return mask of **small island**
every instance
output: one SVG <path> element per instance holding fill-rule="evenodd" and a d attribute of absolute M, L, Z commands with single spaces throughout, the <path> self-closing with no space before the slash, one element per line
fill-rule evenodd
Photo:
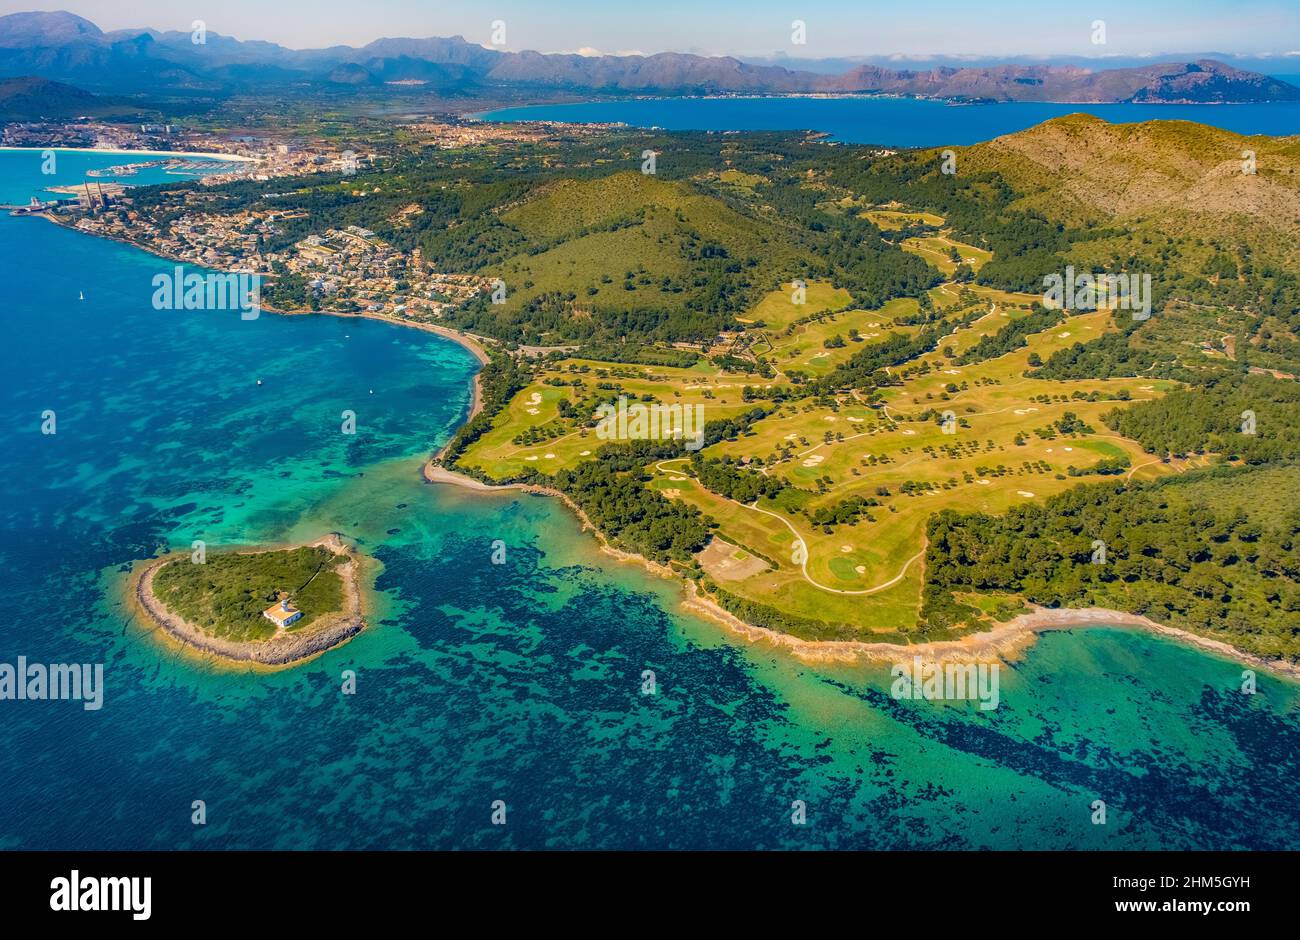
<path fill-rule="evenodd" d="M 149 563 L 138 575 L 134 595 L 147 618 L 175 641 L 223 659 L 279 666 L 300 662 L 346 642 L 365 628 L 359 580 L 359 560 L 336 534 L 305 545 L 262 550 L 215 554 L 196 564 L 187 553 L 172 553 Z"/>

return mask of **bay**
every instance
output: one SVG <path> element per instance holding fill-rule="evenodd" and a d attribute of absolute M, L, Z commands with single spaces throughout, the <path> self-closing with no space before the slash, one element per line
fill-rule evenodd
<path fill-rule="evenodd" d="M 535 120 L 586 123 L 622 122 L 637 127 L 658 127 L 670 130 L 738 131 L 745 130 L 814 130 L 844 142 L 898 147 L 925 147 L 972 144 L 1032 127 L 1053 117 L 1084 112 L 1114 123 L 1137 123 L 1154 120 L 1189 120 L 1243 134 L 1300 135 L 1300 102 L 1222 105 L 1066 104 L 1039 103 L 953 104 L 924 98 L 859 97 L 776 97 L 640 98 L 507 108 L 481 114 L 484 120 L 507 121 Z"/>

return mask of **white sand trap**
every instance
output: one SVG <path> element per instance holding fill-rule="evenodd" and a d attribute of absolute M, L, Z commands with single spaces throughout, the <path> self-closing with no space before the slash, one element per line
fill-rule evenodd
<path fill-rule="evenodd" d="M 796 433 L 792 433 L 785 436 L 784 440 L 796 440 L 798 436 Z"/>
<path fill-rule="evenodd" d="M 530 395 L 529 403 L 534 405 L 542 403 L 542 397 L 540 393 L 535 392 Z"/>
<path fill-rule="evenodd" d="M 664 496 L 668 498 L 673 499 L 680 497 L 681 491 L 678 489 L 669 488 L 662 491 Z"/>
<path fill-rule="evenodd" d="M 823 455 L 814 455 L 802 462 L 803 466 L 810 468 L 816 467 L 822 463 L 825 459 Z"/>
<path fill-rule="evenodd" d="M 1141 391 L 1142 390 L 1153 390 L 1155 386 L 1149 385 L 1144 385 L 1139 387 Z"/>
<path fill-rule="evenodd" d="M 580 456 L 588 456 L 592 453 L 591 452 L 590 450 L 585 450 L 580 452 Z"/>
<path fill-rule="evenodd" d="M 1068 331 L 1057 334 L 1058 338 L 1068 338 L 1072 335 Z"/>
<path fill-rule="evenodd" d="M 1067 452 L 1072 452 L 1074 448 L 1070 447 L 1064 447 L 1063 450 Z"/>
<path fill-rule="evenodd" d="M 945 370 L 945 374 L 954 375 L 959 375 L 961 374 L 960 370 L 953 369 Z"/>
<path fill-rule="evenodd" d="M 912 429 L 903 429 L 901 433 L 905 435 L 915 435 L 916 431 Z"/>
<path fill-rule="evenodd" d="M 865 566 L 860 565 L 855 567 L 855 572 L 860 575 L 864 575 L 866 572 Z"/>
<path fill-rule="evenodd" d="M 825 358 L 830 356 L 830 352 L 822 352 L 814 355 L 810 357 L 810 361 Z"/>
<path fill-rule="evenodd" d="M 1046 451 L 1046 453 L 1053 453 L 1053 449 L 1051 448 L 1047 448 Z"/>
<path fill-rule="evenodd" d="M 864 423 L 865 419 L 858 417 L 848 417 L 847 420 L 852 423 Z"/>
<path fill-rule="evenodd" d="M 837 416 L 829 415 L 824 417 L 824 420 L 830 422 L 835 422 L 838 420 Z"/>
<path fill-rule="evenodd" d="M 524 458 L 527 461 L 537 461 L 539 458 L 535 455 L 531 455 Z"/>
<path fill-rule="evenodd" d="M 850 553 L 853 549 L 853 545 L 842 545 L 839 550 L 843 553 Z"/>
<path fill-rule="evenodd" d="M 979 485 L 989 485 L 990 481 L 987 479 L 980 479 L 976 481 Z"/>
<path fill-rule="evenodd" d="M 548 453 L 544 455 L 544 459 L 553 459 L 555 458 L 555 454 L 553 453 Z"/>
<path fill-rule="evenodd" d="M 539 414 L 539 409 L 530 407 L 525 410 L 531 415 L 535 415 Z"/>
<path fill-rule="evenodd" d="M 1027 498 L 1031 498 L 1035 495 L 1033 492 L 1022 490 L 1016 492 L 1021 496 Z"/>
<path fill-rule="evenodd" d="M 688 478 L 681 476 L 674 476 L 669 478 L 671 482 L 685 482 Z"/>

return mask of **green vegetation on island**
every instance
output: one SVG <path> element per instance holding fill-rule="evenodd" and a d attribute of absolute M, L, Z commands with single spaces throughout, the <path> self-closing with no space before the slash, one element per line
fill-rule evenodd
<path fill-rule="evenodd" d="M 214 553 L 199 565 L 182 558 L 163 564 L 153 577 L 153 594 L 171 612 L 211 636 L 241 642 L 264 640 L 276 634 L 279 628 L 263 615 L 264 611 L 286 598 L 303 616 L 285 628 L 289 632 L 301 632 L 324 617 L 343 611 L 345 585 L 337 569 L 348 558 L 320 545 L 249 553 Z"/>

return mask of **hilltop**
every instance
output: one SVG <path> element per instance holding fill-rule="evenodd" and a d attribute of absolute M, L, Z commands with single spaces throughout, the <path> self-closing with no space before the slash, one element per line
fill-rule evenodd
<path fill-rule="evenodd" d="M 64 118 L 100 112 L 104 103 L 100 98 L 79 88 L 33 76 L 0 79 L 0 120 L 29 120 L 47 118 Z"/>
<path fill-rule="evenodd" d="M 1191 122 L 1157 120 L 1136 124 L 1112 124 L 1091 115 L 1077 114 L 1053 119 L 1026 130 L 962 149 L 962 172 L 995 172 L 1025 195 L 1019 205 L 1036 208 L 1049 217 L 1064 220 L 1083 218 L 1116 219 L 1186 212 L 1222 217 L 1243 214 L 1262 226 L 1292 230 L 1300 225 L 1300 137 L 1247 136 Z M 1253 154 L 1253 172 L 1243 172 L 1247 154 Z"/>

